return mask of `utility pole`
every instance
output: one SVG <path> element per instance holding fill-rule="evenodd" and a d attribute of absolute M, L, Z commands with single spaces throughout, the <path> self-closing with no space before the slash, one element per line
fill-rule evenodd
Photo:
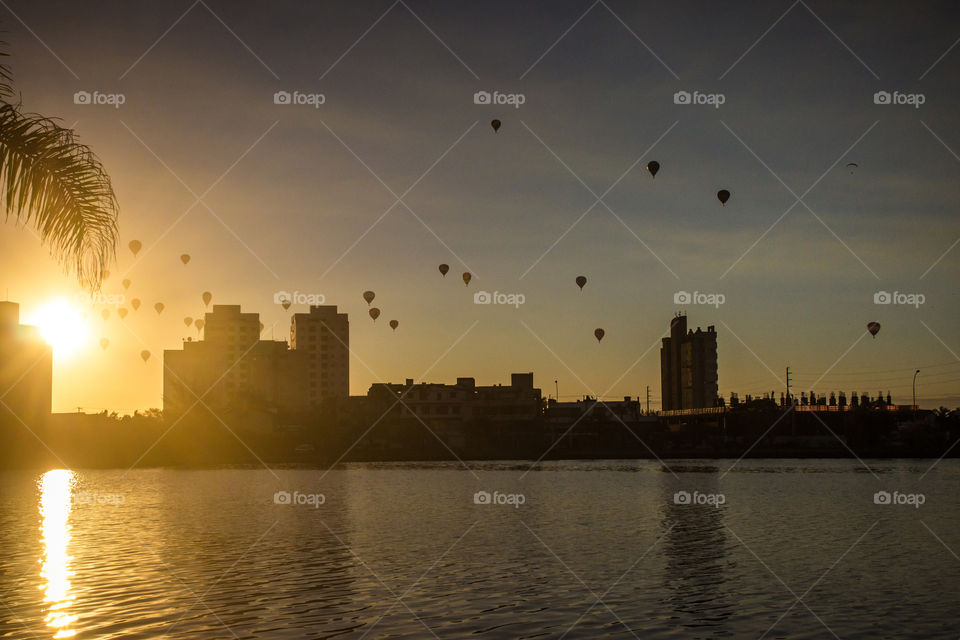
<path fill-rule="evenodd" d="M 916 396 L 916 385 L 917 377 L 921 370 L 917 369 L 913 377 L 913 405 L 911 409 L 915 411 L 917 403 Z"/>
<path fill-rule="evenodd" d="M 796 436 L 796 413 L 794 410 L 794 403 L 791 397 L 790 390 L 790 367 L 786 366 L 786 401 L 790 406 L 785 410 L 791 411 L 791 436 Z"/>
<path fill-rule="evenodd" d="M 650 387 L 648 384 L 646 387 L 646 411 L 647 415 L 650 415 Z"/>
<path fill-rule="evenodd" d="M 790 368 L 788 365 L 786 368 L 786 399 L 788 403 L 792 404 L 790 392 Z"/>
<path fill-rule="evenodd" d="M 556 401 L 559 402 L 559 401 L 558 380 L 555 380 L 555 393 Z"/>

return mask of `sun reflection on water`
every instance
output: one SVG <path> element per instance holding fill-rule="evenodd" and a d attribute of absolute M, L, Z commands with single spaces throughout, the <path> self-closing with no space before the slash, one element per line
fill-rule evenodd
<path fill-rule="evenodd" d="M 44 601 L 49 608 L 44 622 L 55 631 L 53 638 L 72 637 L 77 632 L 68 628 L 78 617 L 69 613 L 68 609 L 73 602 L 70 579 L 73 573 L 70 567 L 71 558 L 68 554 L 70 535 L 71 490 L 74 474 L 69 470 L 59 469 L 45 472 L 39 482 L 41 495 L 40 500 L 41 529 L 43 549 L 41 575 L 43 581 Z"/>

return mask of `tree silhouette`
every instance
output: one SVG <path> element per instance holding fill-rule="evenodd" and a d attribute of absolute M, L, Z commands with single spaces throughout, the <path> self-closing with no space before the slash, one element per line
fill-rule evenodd
<path fill-rule="evenodd" d="M 0 61 L 0 195 L 4 209 L 3 218 L 32 226 L 38 231 L 40 239 L 68 272 L 73 272 L 85 288 L 99 289 L 103 273 L 114 256 L 118 234 L 117 225 L 118 203 L 109 178 L 95 154 L 85 145 L 79 143 L 73 130 L 59 126 L 55 120 L 23 111 L 13 86 L 13 78 L 9 65 Z M 0 58 L 9 57 L 6 42 L 0 42 Z"/>

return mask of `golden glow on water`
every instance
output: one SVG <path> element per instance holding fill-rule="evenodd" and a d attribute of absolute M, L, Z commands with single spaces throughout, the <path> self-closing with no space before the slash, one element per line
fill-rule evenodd
<path fill-rule="evenodd" d="M 71 491 L 74 474 L 69 470 L 59 469 L 46 472 L 40 479 L 40 501 L 41 529 L 43 549 L 41 575 L 43 579 L 44 602 L 49 606 L 45 624 L 54 630 L 54 638 L 72 637 L 77 632 L 68 628 L 78 617 L 69 613 L 69 608 L 73 601 L 70 591 L 72 573 L 68 551 L 70 536 Z"/>

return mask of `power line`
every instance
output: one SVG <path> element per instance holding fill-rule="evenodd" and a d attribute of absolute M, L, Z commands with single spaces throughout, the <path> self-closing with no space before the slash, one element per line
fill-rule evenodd
<path fill-rule="evenodd" d="M 817 385 L 820 386 L 833 384 L 836 385 L 844 385 L 870 383 L 883 383 L 887 381 L 896 381 L 911 377 L 913 372 L 911 371 L 911 376 L 902 375 L 893 377 L 887 376 L 876 378 L 872 378 L 865 376 L 862 380 L 840 381 L 833 380 L 832 376 L 828 376 L 820 381 L 823 383 Z M 929 380 L 944 376 L 955 376 L 960 374 L 960 371 L 947 371 L 931 374 L 923 375 L 923 371 L 921 368 L 921 380 Z M 810 377 L 801 376 L 801 380 L 808 380 Z"/>
<path fill-rule="evenodd" d="M 951 362 L 935 364 L 912 366 L 894 369 L 882 370 L 876 370 L 872 369 L 857 371 L 831 371 L 829 375 L 862 375 L 874 373 L 894 373 L 907 371 L 911 373 L 918 368 L 922 370 L 939 368 L 951 366 L 960 366 L 960 360 L 956 360 Z M 822 372 L 817 373 L 807 372 L 793 372 L 797 375 L 804 375 L 821 376 Z"/>

